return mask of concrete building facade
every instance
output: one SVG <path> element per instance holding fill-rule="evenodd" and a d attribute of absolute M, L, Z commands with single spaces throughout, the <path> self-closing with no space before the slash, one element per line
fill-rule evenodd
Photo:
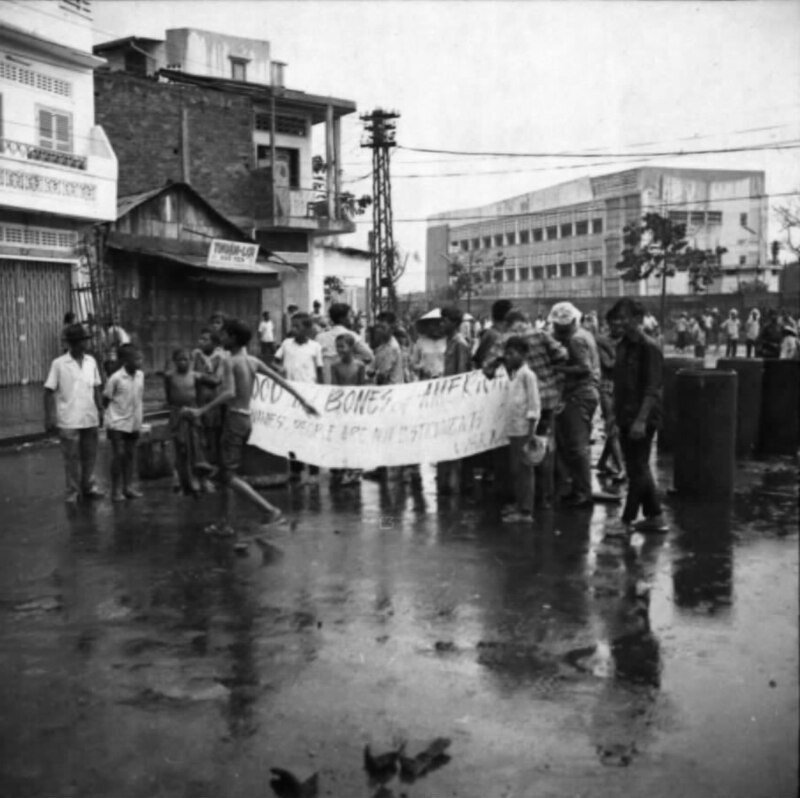
<path fill-rule="evenodd" d="M 314 258 L 314 239 L 355 231 L 340 183 L 341 154 L 340 118 L 357 110 L 354 102 L 285 88 L 284 64 L 270 60 L 270 43 L 191 29 L 167 30 L 165 41 L 130 37 L 95 46 L 95 52 L 108 60 L 109 71 L 98 73 L 96 83 L 98 118 L 107 129 L 120 159 L 120 194 L 148 191 L 170 179 L 190 183 L 227 218 L 253 236 L 262 246 L 296 271 L 286 274 L 287 301 L 304 308 L 323 296 L 323 271 Z M 323 124 L 325 144 L 320 166 L 315 170 L 311 128 Z"/>
<path fill-rule="evenodd" d="M 448 258 L 459 252 L 466 263 L 483 274 L 482 300 L 501 298 L 595 298 L 633 294 L 646 297 L 661 295 L 660 281 L 654 278 L 637 283 L 623 283 L 615 267 L 623 247 L 623 227 L 642 218 L 645 213 L 656 212 L 687 224 L 687 239 L 698 248 L 728 248 L 721 259 L 722 275 L 708 290 L 713 293 L 735 293 L 743 282 L 758 278 L 777 291 L 777 272 L 767 262 L 767 208 L 763 172 L 644 167 L 596 177 L 585 177 L 488 205 L 439 214 L 428 220 L 426 262 L 426 290 L 430 295 L 449 285 Z M 690 292 L 686 274 L 679 274 L 667 281 L 668 294 L 684 295 Z"/>
<path fill-rule="evenodd" d="M 117 191 L 117 160 L 102 127 L 95 124 L 93 71 L 105 62 L 91 53 L 91 6 L 89 0 L 55 0 L 39 3 L 17 3 L 0 0 L 0 386 L 44 381 L 50 360 L 60 352 L 60 332 L 64 313 L 71 308 L 73 290 L 87 278 L 79 247 L 84 231 L 95 223 L 115 219 Z"/>

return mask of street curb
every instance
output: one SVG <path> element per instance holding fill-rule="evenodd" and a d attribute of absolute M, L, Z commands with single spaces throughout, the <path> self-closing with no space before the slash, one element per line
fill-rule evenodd
<path fill-rule="evenodd" d="M 47 432 L 43 431 L 0 438 L 0 449 L 9 448 L 26 444 L 39 442 L 47 440 L 57 440 L 57 436 Z M 145 423 L 157 423 L 168 420 L 169 414 L 169 410 L 158 410 L 151 413 L 145 414 L 144 419 Z"/>

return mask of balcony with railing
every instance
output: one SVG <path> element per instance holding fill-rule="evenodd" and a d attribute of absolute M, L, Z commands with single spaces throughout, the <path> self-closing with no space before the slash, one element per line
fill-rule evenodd
<path fill-rule="evenodd" d="M 0 205 L 20 210 L 66 216 L 93 221 L 106 221 L 116 217 L 117 160 L 101 127 L 95 125 L 82 141 L 85 145 L 80 153 L 59 151 L 13 138 L 0 138 Z"/>
<path fill-rule="evenodd" d="M 39 161 L 77 170 L 87 170 L 88 157 L 65 152 L 62 152 L 23 142 L 15 141 L 10 139 L 0 138 L 0 154 L 19 159 Z"/>
<path fill-rule="evenodd" d="M 255 227 L 262 229 L 274 228 L 308 232 L 315 235 L 330 235 L 355 232 L 350 195 L 334 193 L 329 203 L 327 193 L 323 190 L 284 186 L 272 186 L 269 168 L 252 170 Z"/>

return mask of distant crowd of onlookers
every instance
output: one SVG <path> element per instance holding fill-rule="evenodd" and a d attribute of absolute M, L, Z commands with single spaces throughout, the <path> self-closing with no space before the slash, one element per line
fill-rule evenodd
<path fill-rule="evenodd" d="M 743 321 L 736 309 L 731 309 L 725 317 L 717 308 L 709 308 L 700 313 L 690 314 L 682 311 L 673 322 L 676 351 L 682 353 L 692 349 L 696 357 L 704 357 L 707 351 L 719 355 L 724 347 L 724 358 L 737 358 L 740 344 L 745 343 L 745 356 L 772 359 L 797 359 L 800 355 L 798 344 L 798 319 L 787 310 L 770 308 L 763 311 L 753 307 Z"/>

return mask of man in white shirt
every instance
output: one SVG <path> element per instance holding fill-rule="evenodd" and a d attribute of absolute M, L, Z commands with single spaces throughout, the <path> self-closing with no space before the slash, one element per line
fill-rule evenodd
<path fill-rule="evenodd" d="M 58 431 L 64 460 L 67 489 L 66 502 L 73 504 L 82 496 L 86 498 L 101 498 L 104 494 L 95 483 L 93 475 L 97 456 L 98 432 L 101 421 L 102 398 L 100 374 L 95 359 L 86 353 L 88 334 L 80 324 L 72 324 L 64 332 L 64 338 L 70 350 L 53 361 L 44 387 L 45 429 L 49 432 Z"/>
<path fill-rule="evenodd" d="M 311 338 L 313 323 L 308 313 L 296 313 L 292 320 L 292 336 L 284 340 L 275 355 L 275 360 L 282 368 L 287 379 L 295 382 L 316 383 L 322 383 L 323 373 L 322 348 L 318 342 Z"/>
<path fill-rule="evenodd" d="M 282 368 L 287 379 L 294 382 L 315 383 L 323 383 L 323 367 L 322 348 L 318 342 L 312 339 L 314 324 L 311 316 L 306 313 L 296 313 L 292 319 L 292 337 L 287 337 L 282 343 L 275 355 L 275 360 Z M 305 463 L 292 459 L 290 466 L 292 482 L 301 482 Z M 319 471 L 317 466 L 309 465 L 309 482 L 317 482 Z"/>
<path fill-rule="evenodd" d="M 269 366 L 272 362 L 275 351 L 274 324 L 270 318 L 270 311 L 264 311 L 260 322 L 258 326 L 258 333 L 261 359 Z"/>
<path fill-rule="evenodd" d="M 370 364 L 374 358 L 372 350 L 362 339 L 353 332 L 353 319 L 351 307 L 344 303 L 333 303 L 329 309 L 329 315 L 332 325 L 329 329 L 318 334 L 315 340 L 322 347 L 323 367 L 323 381 L 328 385 L 331 381 L 331 366 L 337 358 L 336 345 L 336 339 L 339 335 L 347 333 L 352 334 L 355 342 L 354 347 L 354 356 L 366 365 Z"/>

